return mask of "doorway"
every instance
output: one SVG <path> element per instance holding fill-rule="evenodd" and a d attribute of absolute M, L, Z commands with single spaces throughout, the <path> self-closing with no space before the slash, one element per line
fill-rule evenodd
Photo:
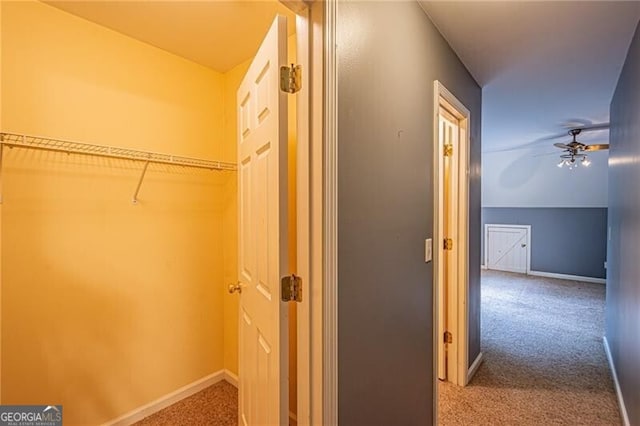
<path fill-rule="evenodd" d="M 435 375 L 438 380 L 464 386 L 468 383 L 469 378 L 467 345 L 468 333 L 468 304 L 468 211 L 469 129 L 470 114 L 468 109 L 438 81 L 434 81 L 434 141 L 434 196 L 435 211 L 434 236 L 436 246 L 434 250 L 435 306 Z"/>

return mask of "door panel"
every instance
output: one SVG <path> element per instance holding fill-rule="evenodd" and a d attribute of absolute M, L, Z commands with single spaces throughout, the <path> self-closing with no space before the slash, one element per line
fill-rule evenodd
<path fill-rule="evenodd" d="M 457 228 L 459 155 L 459 122 L 446 108 L 440 107 L 439 114 L 439 142 L 442 147 L 450 145 L 452 149 L 451 155 L 442 155 L 440 162 L 441 175 L 440 180 L 440 192 L 442 198 L 441 202 L 443 207 L 442 218 L 444 236 L 458 242 Z M 439 307 L 438 312 L 439 336 L 444 336 L 445 331 L 452 331 L 456 323 L 454 313 L 448 307 L 452 300 L 457 300 L 458 277 L 457 262 L 457 244 L 454 243 L 452 250 L 442 250 L 443 266 L 443 278 L 439 280 L 438 299 Z M 438 350 L 438 379 L 456 382 L 455 368 L 453 364 L 457 358 L 457 348 L 455 343 L 444 343 L 441 338 Z"/>
<path fill-rule="evenodd" d="M 528 233 L 527 228 L 516 228 L 493 226 L 488 226 L 487 233 L 487 268 L 489 269 L 521 273 L 527 273 Z"/>
<path fill-rule="evenodd" d="M 287 305 L 280 301 L 279 279 L 288 273 L 287 225 L 287 97 L 279 88 L 279 68 L 287 62 L 286 17 L 277 17 L 272 25 L 237 91 L 238 111 L 238 189 L 239 211 L 238 273 L 241 283 L 239 322 L 239 424 L 248 426 L 288 424 L 288 338 Z"/>

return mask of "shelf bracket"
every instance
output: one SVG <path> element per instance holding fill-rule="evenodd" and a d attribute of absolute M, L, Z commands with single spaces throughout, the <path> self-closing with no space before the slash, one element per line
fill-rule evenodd
<path fill-rule="evenodd" d="M 146 161 L 139 179 L 132 201 L 133 205 L 138 203 L 138 195 L 144 178 L 149 164 L 151 162 L 147 161 Z"/>

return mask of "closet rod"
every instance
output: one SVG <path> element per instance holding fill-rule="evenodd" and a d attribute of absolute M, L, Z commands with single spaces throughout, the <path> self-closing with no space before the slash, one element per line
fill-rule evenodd
<path fill-rule="evenodd" d="M 162 164 L 221 171 L 237 171 L 237 166 L 233 163 L 201 159 L 197 158 L 124 148 L 68 141 L 27 135 L 8 133 L 0 133 L 0 147 L 23 148 L 71 154 L 87 155 L 120 159 L 139 161 L 158 164 Z"/>

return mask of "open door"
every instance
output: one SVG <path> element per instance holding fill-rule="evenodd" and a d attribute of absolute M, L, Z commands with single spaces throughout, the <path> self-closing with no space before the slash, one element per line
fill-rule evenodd
<path fill-rule="evenodd" d="M 280 279 L 288 273 L 287 212 L 287 94 L 279 89 L 280 67 L 287 65 L 287 25 L 285 17 L 277 16 L 267 34 L 237 91 L 238 119 L 238 195 L 239 209 L 238 272 L 240 293 L 239 316 L 239 425 L 284 425 L 288 423 L 288 306 L 280 298 Z"/>
<path fill-rule="evenodd" d="M 444 107 L 440 105 L 439 114 L 439 124 L 440 144 L 443 148 L 443 153 L 440 159 L 440 182 L 442 230 L 447 241 L 459 241 L 457 234 L 458 224 L 456 214 L 459 210 L 457 189 L 459 170 L 459 123 L 457 118 Z M 445 246 L 442 250 L 442 277 L 438 280 L 439 290 L 438 295 L 439 335 L 443 337 L 438 346 L 438 379 L 454 381 L 457 355 L 457 344 L 447 338 L 455 327 L 457 320 L 455 316 L 458 312 L 450 305 L 457 302 L 456 295 L 458 280 L 457 274 L 458 268 L 456 256 L 457 245 L 453 244 L 449 247 L 445 241 Z"/>
<path fill-rule="evenodd" d="M 462 386 L 466 386 L 471 376 L 468 361 L 468 258 L 469 224 L 468 215 L 469 159 L 470 143 L 469 132 L 470 114 L 467 108 L 454 97 L 439 81 L 434 81 L 434 88 L 434 146 L 434 203 L 437 207 L 434 213 L 434 239 L 436 246 L 433 252 L 436 284 L 435 288 L 435 321 L 437 325 L 434 345 L 437 349 L 434 369 L 438 379 Z"/>

